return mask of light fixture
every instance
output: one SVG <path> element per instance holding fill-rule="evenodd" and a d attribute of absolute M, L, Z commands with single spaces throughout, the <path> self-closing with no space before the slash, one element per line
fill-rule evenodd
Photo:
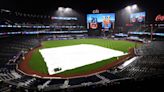
<path fill-rule="evenodd" d="M 134 10 L 137 9 L 137 4 L 133 4 L 135 5 L 132 5 L 132 9 Z"/>
<path fill-rule="evenodd" d="M 60 7 L 59 6 L 58 11 L 64 11 L 64 7 Z"/>
<path fill-rule="evenodd" d="M 67 8 L 64 9 L 65 12 L 69 12 L 73 10 L 72 9 L 67 7 Z"/>
<path fill-rule="evenodd" d="M 125 9 L 128 11 L 131 11 L 131 6 L 127 6 Z"/>

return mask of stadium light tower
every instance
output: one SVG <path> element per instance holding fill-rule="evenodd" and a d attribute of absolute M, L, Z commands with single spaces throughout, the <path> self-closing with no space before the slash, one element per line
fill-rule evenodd
<path fill-rule="evenodd" d="M 131 6 L 127 6 L 125 9 L 128 11 L 131 11 Z"/>
<path fill-rule="evenodd" d="M 59 6 L 58 11 L 64 11 L 64 7 L 60 7 Z"/>
<path fill-rule="evenodd" d="M 130 7 L 134 10 L 138 8 L 137 4 L 135 4 Z"/>
<path fill-rule="evenodd" d="M 58 12 L 63 13 L 70 13 L 72 10 L 73 9 L 68 7 L 66 8 L 62 7 L 58 7 Z"/>
<path fill-rule="evenodd" d="M 138 9 L 138 8 L 137 4 L 133 4 L 135 5 L 132 5 L 125 7 L 125 10 L 129 12 L 130 13 Z"/>
<path fill-rule="evenodd" d="M 65 8 L 64 13 L 71 14 L 73 10 L 72 8 L 67 8 L 69 7 Z"/>
<path fill-rule="evenodd" d="M 129 12 L 128 13 L 128 15 L 129 15 L 136 11 L 137 9 L 138 11 L 138 7 L 137 4 L 132 4 L 134 5 L 130 5 L 126 7 L 125 6 L 125 11 Z M 135 41 L 135 49 L 137 47 L 137 43 Z"/>
<path fill-rule="evenodd" d="M 73 8 L 67 7 L 58 7 L 58 8 L 54 13 L 54 15 L 60 17 L 65 17 L 63 16 L 67 17 L 65 16 L 69 17 L 67 16 L 73 16 L 77 14 L 78 15 L 79 15 L 78 12 L 76 12 Z"/>
<path fill-rule="evenodd" d="M 65 8 L 65 12 L 69 12 L 72 11 L 72 8 L 67 8 L 69 7 Z"/>

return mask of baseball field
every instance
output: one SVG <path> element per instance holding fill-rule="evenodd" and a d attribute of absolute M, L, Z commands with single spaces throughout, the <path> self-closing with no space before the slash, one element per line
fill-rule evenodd
<path fill-rule="evenodd" d="M 71 46 L 83 44 L 86 44 L 98 46 L 105 48 L 106 48 L 123 52 L 123 53 L 127 53 L 129 49 L 135 47 L 135 46 L 139 46 L 142 44 L 126 41 L 120 40 L 116 40 L 98 39 L 76 39 L 74 40 L 56 40 L 46 41 L 42 42 L 42 47 L 38 49 L 36 49 L 34 53 L 33 53 L 31 58 L 28 64 L 28 65 L 31 69 L 41 73 L 47 74 L 49 73 L 47 63 L 46 64 L 45 59 L 42 54 L 39 50 L 41 50 L 51 48 L 57 48 L 67 46 Z M 82 73 L 89 72 L 102 67 L 115 61 L 116 61 L 119 56 L 115 57 L 107 58 L 106 59 L 85 65 L 80 66 L 75 68 L 66 70 L 62 72 L 59 72 L 59 74 L 69 75 L 70 74 L 78 74 Z M 63 57 L 60 58 L 65 58 L 64 55 L 64 51 L 63 53 Z M 74 62 L 69 61 L 70 64 Z M 83 50 L 82 47 L 81 50 Z M 67 60 L 68 59 L 64 60 L 67 61 Z M 95 56 L 90 56 L 93 57 Z M 80 57 L 79 60 L 80 62 Z M 62 51 L 61 52 L 62 54 Z M 76 56 L 75 57 L 76 59 Z M 78 60 L 77 61 L 78 63 Z"/>

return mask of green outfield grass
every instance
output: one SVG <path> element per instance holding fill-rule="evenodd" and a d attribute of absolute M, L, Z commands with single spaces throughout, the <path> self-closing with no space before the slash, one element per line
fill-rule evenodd
<path fill-rule="evenodd" d="M 67 75 L 65 76 L 72 74 L 77 74 L 86 73 L 94 70 L 105 66 L 106 65 L 111 63 L 116 60 L 118 59 L 115 57 L 108 59 L 96 62 L 97 63 L 90 64 L 80 67 L 74 69 L 68 70 L 64 72 L 58 73 L 60 74 Z"/>
<path fill-rule="evenodd" d="M 40 52 L 39 53 L 39 49 L 35 49 L 37 50 L 34 52 L 30 61 L 28 64 L 29 67 L 33 70 L 38 71 L 38 72 L 47 74 L 48 73 L 48 69 L 45 62 L 44 61 L 44 60 Z"/>
<path fill-rule="evenodd" d="M 50 48 L 55 47 L 66 46 L 82 44 L 92 44 L 104 47 L 113 49 L 125 52 L 125 53 L 128 52 L 128 49 L 131 48 L 135 47 L 135 43 L 133 42 L 126 41 L 114 40 L 96 39 L 77 39 L 75 40 L 60 40 L 50 41 L 46 41 L 42 43 L 43 47 L 41 48 Z M 116 60 L 116 58 L 113 58 L 109 59 L 101 61 L 91 64 L 74 69 L 65 71 L 66 72 L 59 73 L 62 74 L 67 75 L 72 74 L 85 73 L 93 70 L 104 66 L 111 63 L 112 62 Z M 33 54 L 31 59 L 28 65 L 29 65 L 30 68 L 41 73 L 43 73 L 47 74 L 48 72 L 46 64 L 43 59 L 38 49 L 33 53 Z M 137 46 L 139 46 L 142 44 L 137 44 Z"/>

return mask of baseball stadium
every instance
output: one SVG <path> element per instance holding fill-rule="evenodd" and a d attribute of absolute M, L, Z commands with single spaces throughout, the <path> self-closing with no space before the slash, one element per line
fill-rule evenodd
<path fill-rule="evenodd" d="M 99 0 L 95 1 L 91 0 L 85 1 L 80 0 L 76 1 L 70 0 L 43 2 L 44 1 L 34 2 L 29 0 L 21 1 L 18 0 L 14 1 L 4 0 L 0 5 L 0 81 L 0 92 L 75 92 L 94 91 L 99 92 L 104 90 L 107 91 L 138 91 L 159 90 L 163 89 L 161 83 L 163 83 L 164 75 L 164 47 L 163 49 L 164 42 L 164 17 L 162 9 L 162 2 L 158 1 L 145 1 L 135 0 L 131 1 L 125 0 L 111 0 L 103 2 Z"/>

